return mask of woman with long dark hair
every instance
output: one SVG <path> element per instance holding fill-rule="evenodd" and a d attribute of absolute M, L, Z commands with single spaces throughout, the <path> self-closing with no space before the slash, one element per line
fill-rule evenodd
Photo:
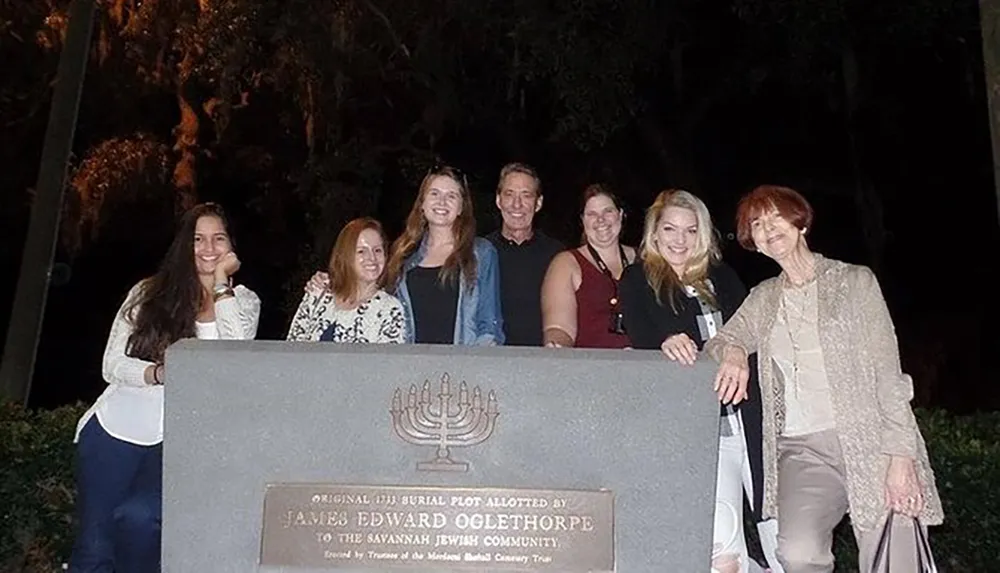
<path fill-rule="evenodd" d="M 504 341 L 499 291 L 498 256 L 495 248 L 487 239 L 477 238 L 472 200 L 465 176 L 456 168 L 445 166 L 433 169 L 424 177 L 416 200 L 407 218 L 404 233 L 393 243 L 388 264 L 388 288 L 394 289 L 403 306 L 406 319 L 407 342 L 467 345 L 501 345 Z"/>
<path fill-rule="evenodd" d="M 146 573 L 159 571 L 162 469 L 164 355 L 168 346 L 181 339 L 252 339 L 256 335 L 260 304 L 258 296 L 244 286 L 233 286 L 232 277 L 240 268 L 224 213 L 219 205 L 208 203 L 196 206 L 184 214 L 177 233 L 156 274 L 133 286 L 115 318 L 103 358 L 103 376 L 109 386 L 79 421 L 77 429 L 77 509 L 80 524 L 70 563 L 70 572 Z"/>

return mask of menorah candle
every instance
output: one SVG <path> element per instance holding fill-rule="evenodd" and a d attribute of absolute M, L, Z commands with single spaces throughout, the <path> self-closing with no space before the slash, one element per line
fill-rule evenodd
<path fill-rule="evenodd" d="M 408 407 L 412 408 L 416 406 L 416 388 L 413 386 L 411 386 L 411 389 L 408 395 Z"/>
<path fill-rule="evenodd" d="M 494 391 L 490 391 L 488 396 L 487 407 L 487 413 L 497 413 L 497 405 L 496 396 Z"/>
<path fill-rule="evenodd" d="M 481 392 L 477 386 L 474 391 L 472 407 L 477 410 L 481 407 Z"/>
<path fill-rule="evenodd" d="M 429 381 L 425 381 L 421 394 L 421 403 L 428 403 L 430 400 L 430 385 Z"/>
<path fill-rule="evenodd" d="M 462 382 L 459 389 L 459 404 L 463 404 L 467 403 L 468 395 L 466 383 Z"/>
<path fill-rule="evenodd" d="M 392 403 L 392 411 L 401 411 L 401 394 L 399 389 L 396 389 L 393 396 Z"/>

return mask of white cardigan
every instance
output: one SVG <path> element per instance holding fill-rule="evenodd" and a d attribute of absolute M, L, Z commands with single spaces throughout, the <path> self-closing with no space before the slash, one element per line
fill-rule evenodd
<path fill-rule="evenodd" d="M 141 281 L 130 290 L 113 323 L 103 358 L 102 376 L 109 385 L 92 406 L 79 420 L 74 442 L 79 440 L 80 431 L 95 414 L 103 429 L 110 435 L 120 440 L 142 446 L 151 446 L 163 442 L 163 385 L 147 385 L 144 376 L 145 369 L 155 363 L 125 355 L 128 341 L 133 331 L 132 319 L 125 311 L 139 295 L 145 283 Z M 241 285 L 234 288 L 234 296 L 215 302 L 215 324 L 196 324 L 196 336 L 201 339 L 216 337 L 220 339 L 250 340 L 256 336 L 261 301 L 254 292 Z"/>

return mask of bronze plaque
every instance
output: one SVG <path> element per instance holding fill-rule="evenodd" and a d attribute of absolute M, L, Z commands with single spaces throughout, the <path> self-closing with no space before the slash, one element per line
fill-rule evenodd
<path fill-rule="evenodd" d="M 413 567 L 448 570 L 501 570 L 583 572 L 614 572 L 614 529 L 613 496 L 611 491 L 542 490 L 464 487 L 367 486 L 324 484 L 268 484 L 265 494 L 260 565 L 324 568 L 362 568 Z"/>

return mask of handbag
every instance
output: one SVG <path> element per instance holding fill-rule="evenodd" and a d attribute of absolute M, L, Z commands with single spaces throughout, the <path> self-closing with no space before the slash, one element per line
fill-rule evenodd
<path fill-rule="evenodd" d="M 915 546 L 917 566 L 915 573 L 939 573 L 926 535 L 917 517 L 912 517 L 915 540 Z M 892 526 L 895 512 L 889 512 L 877 546 L 870 573 L 890 573 L 890 550 Z"/>

